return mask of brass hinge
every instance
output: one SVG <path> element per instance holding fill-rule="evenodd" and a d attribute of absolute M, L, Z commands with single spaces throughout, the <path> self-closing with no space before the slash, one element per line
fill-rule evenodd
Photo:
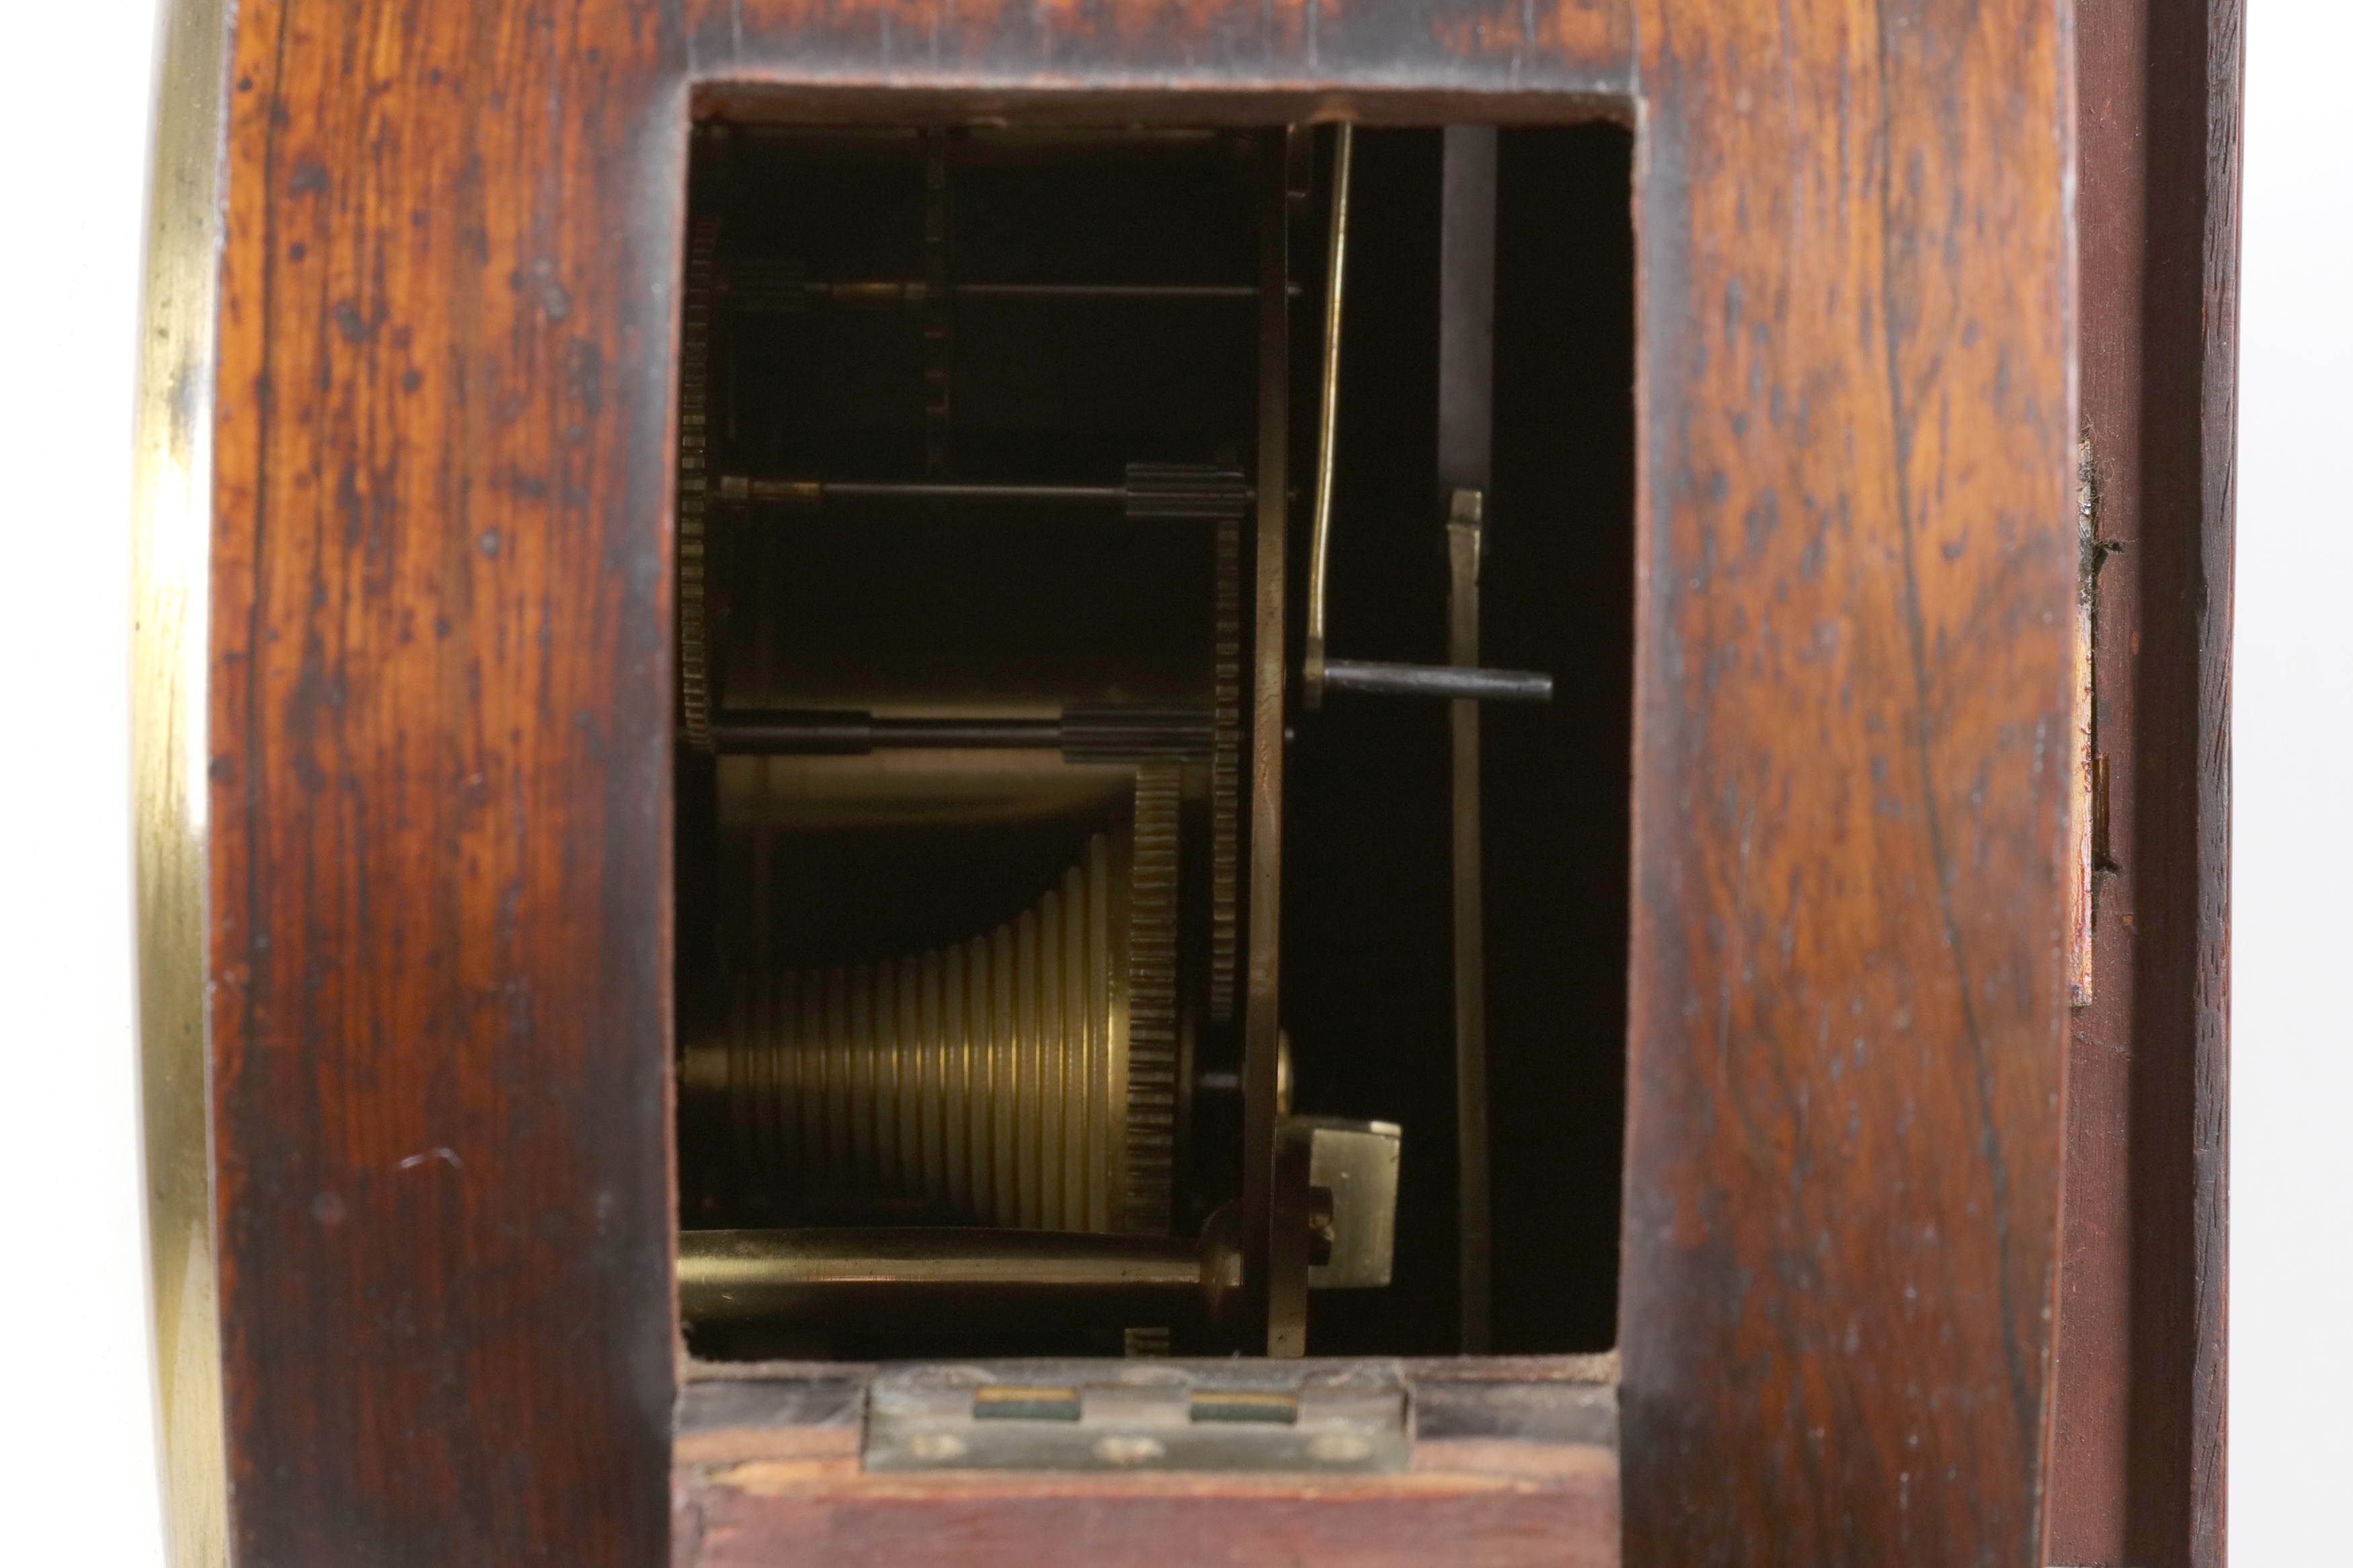
<path fill-rule="evenodd" d="M 1358 1360 L 1303 1369 L 1277 1362 L 1180 1363 L 1097 1360 L 887 1367 L 873 1380 L 863 1450 L 864 1468 L 882 1471 L 998 1470 L 1100 1471 L 1146 1470 L 1386 1473 L 1406 1469 L 1411 1451 L 1404 1380 L 1397 1363 Z"/>

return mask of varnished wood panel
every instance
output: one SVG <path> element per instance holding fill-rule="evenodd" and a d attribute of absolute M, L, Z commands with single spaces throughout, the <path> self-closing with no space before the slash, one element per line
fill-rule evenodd
<path fill-rule="evenodd" d="M 2036 1562 L 2052 1287 L 2063 1027 L 2061 840 L 2073 542 L 2068 65 L 2061 6 L 2050 0 L 1791 5 L 1646 0 L 1640 16 L 1645 135 L 1638 153 L 1641 488 L 1626 1254 L 1621 1314 L 1627 1560 L 1653 1564 L 2028 1564 Z"/>
<path fill-rule="evenodd" d="M 1376 1483 L 1289 1479 L 1027 1477 L 978 1486 L 944 1479 L 830 1476 L 816 1465 L 778 1461 L 746 1463 L 712 1479 L 680 1519 L 681 1562 L 704 1568 L 793 1568 L 838 1563 L 927 1563 L 947 1568 L 1050 1568 L 1222 1562 L 1296 1564 L 1303 1568 L 1422 1568 L 1438 1562 L 1478 1568 L 1616 1568 L 1617 1472 L 1607 1453 L 1579 1449 L 1552 1475 L 1464 1470 L 1381 1479 Z"/>
<path fill-rule="evenodd" d="M 987 0 L 951 5 L 941 1 L 685 0 L 684 36 L 696 77 L 727 82 L 958 90 L 969 104 L 997 91 L 1151 89 L 1211 97 L 1337 89 L 1345 100 L 1506 91 L 1534 95 L 1620 92 L 1632 86 L 1632 0 L 1391 0 L 1330 5 L 1313 0 L 1097 0 L 1084 5 L 1045 6 Z"/>
<path fill-rule="evenodd" d="M 2107 759 L 2107 863 L 2095 874 L 2094 999 L 2072 1022 L 2048 1557 L 2052 1563 L 2219 1568 L 2222 1559 L 2227 1161 L 2229 689 L 2240 20 L 2237 0 L 2078 0 L 2083 434 L 2090 447 L 2094 522 L 2102 546 L 2095 602 L 2095 750 Z"/>
<path fill-rule="evenodd" d="M 651 1564 L 663 1551 L 671 1385 L 665 905 L 670 740 L 665 510 L 672 319 L 686 121 L 677 41 L 655 10 L 615 5 L 245 3 L 233 38 L 218 374 L 211 760 L 213 1018 L 232 1543 L 239 1564 Z"/>

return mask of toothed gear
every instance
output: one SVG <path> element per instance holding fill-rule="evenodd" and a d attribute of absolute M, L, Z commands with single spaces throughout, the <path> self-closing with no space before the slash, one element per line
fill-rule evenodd
<path fill-rule="evenodd" d="M 1216 523 L 1213 708 L 1214 722 L 1210 785 L 1210 929 L 1208 1016 L 1213 1026 L 1229 1026 L 1234 1022 L 1237 989 L 1242 733 L 1241 526 L 1239 518 L 1226 517 Z"/>
<path fill-rule="evenodd" d="M 712 315 L 714 305 L 719 223 L 707 218 L 695 224 L 690 233 L 682 307 L 677 517 L 680 735 L 686 745 L 704 753 L 712 752 L 712 689 L 706 592 L 710 353 Z"/>
<path fill-rule="evenodd" d="M 1138 765 L 1134 788 L 1129 888 L 1128 1086 L 1125 1109 L 1126 1180 L 1122 1229 L 1164 1236 L 1170 1230 L 1177 1095 L 1179 820 L 1181 806 L 1181 771 L 1175 762 L 1150 762 Z"/>

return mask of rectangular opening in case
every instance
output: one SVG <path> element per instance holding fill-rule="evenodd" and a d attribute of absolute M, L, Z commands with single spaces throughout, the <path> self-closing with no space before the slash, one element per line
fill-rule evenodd
<path fill-rule="evenodd" d="M 684 249 L 679 454 L 677 920 L 681 1310 L 691 1352 L 710 1360 L 1261 1352 L 1293 1328 L 1292 1352 L 1448 1354 L 1466 1344 L 1458 1057 L 1459 888 L 1479 888 L 1491 1217 L 1486 1349 L 1594 1351 L 1614 1343 L 1624 1055 L 1633 521 L 1630 137 L 1618 126 L 1506 130 L 1469 144 L 1439 130 L 1360 130 L 1347 143 L 1345 272 L 1330 462 L 1320 442 L 1341 138 L 1334 129 L 800 128 L 712 122 L 698 128 Z M 1479 843 L 1467 884 L 1459 843 L 1457 702 L 1379 690 L 1381 667 L 1540 672 L 1550 701 L 1476 703 Z M 1491 472 L 1447 484 L 1440 430 L 1465 428 L 1440 359 L 1485 330 L 1458 287 L 1467 265 L 1492 282 Z M 1306 701 L 1321 474 L 1328 470 L 1328 689 Z M 1493 261 L 1462 248 L 1463 171 L 1486 181 Z M 1475 523 L 1477 658 L 1462 658 L 1461 529 Z"/>

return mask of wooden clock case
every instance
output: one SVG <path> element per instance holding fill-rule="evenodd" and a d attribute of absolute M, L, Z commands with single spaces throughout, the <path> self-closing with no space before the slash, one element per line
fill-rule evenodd
<path fill-rule="evenodd" d="M 989 7 L 785 0 L 179 3 L 165 18 L 141 443 L 142 994 L 158 1329 L 177 1560 L 184 1564 L 1198 1560 L 1892 1563 L 2220 1563 L 2230 421 L 2236 186 L 2237 5 L 2000 0 L 1769 6 L 1741 0 L 1361 0 L 1353 5 Z M 686 145 L 698 118 L 843 123 L 1625 124 L 1633 130 L 1638 334 L 1629 1084 L 1615 1415 L 1572 1431 L 1474 1417 L 1404 1475 L 1317 1486 L 1268 1476 L 884 1482 L 856 1467 L 857 1372 L 713 1388 L 683 1363 L 674 1306 L 669 875 L 672 448 Z M 2097 994 L 2071 1015 L 2066 924 L 2076 602 L 2095 558 L 2105 791 Z M 1416 1363 L 1416 1385 L 1574 1384 L 1594 1369 L 1558 1359 Z M 2101 498 L 2087 557 L 2081 462 Z"/>

